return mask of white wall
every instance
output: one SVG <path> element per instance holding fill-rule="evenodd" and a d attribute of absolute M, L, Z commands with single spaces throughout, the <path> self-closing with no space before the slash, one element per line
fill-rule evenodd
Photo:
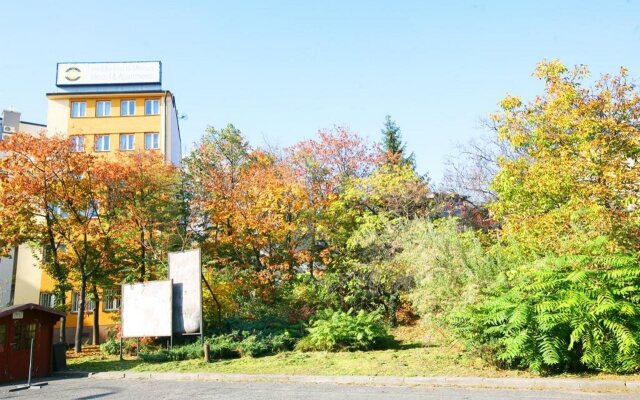
<path fill-rule="evenodd" d="M 48 134 L 52 136 L 59 134 L 66 134 L 68 130 L 69 104 L 68 99 L 48 99 L 47 128 Z"/>
<path fill-rule="evenodd" d="M 32 135 L 36 135 L 40 133 L 46 133 L 47 128 L 39 125 L 30 124 L 30 123 L 21 122 L 19 127 L 19 131 L 23 133 L 27 133 Z"/>
<path fill-rule="evenodd" d="M 0 258 L 0 307 L 10 304 L 11 298 L 11 287 L 13 279 L 14 267 L 14 252 L 13 250 L 10 257 L 4 257 Z"/>
<path fill-rule="evenodd" d="M 172 94 L 170 92 L 166 99 L 166 111 L 167 109 L 166 121 L 167 127 L 169 131 L 167 135 L 167 141 L 165 150 L 166 154 L 165 158 L 173 164 L 179 167 L 181 166 L 182 148 L 179 124 L 177 112 L 177 108 L 175 106 L 175 100 Z"/>

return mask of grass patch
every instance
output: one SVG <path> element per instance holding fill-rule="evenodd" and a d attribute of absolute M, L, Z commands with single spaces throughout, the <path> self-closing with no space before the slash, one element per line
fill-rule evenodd
<path fill-rule="evenodd" d="M 147 363 L 130 356 L 121 362 L 117 356 L 96 355 L 93 351 L 83 357 L 76 357 L 68 360 L 69 369 L 91 372 L 118 371 L 145 372 L 202 372 L 225 373 L 262 374 L 318 375 L 419 376 L 471 376 L 494 377 L 529 377 L 540 376 L 529 372 L 513 370 L 499 370 L 478 357 L 469 354 L 454 342 L 447 341 L 445 337 L 419 327 L 404 327 L 393 330 L 393 334 L 398 341 L 398 347 L 390 350 L 343 352 L 334 353 L 326 352 L 298 352 L 292 351 L 257 358 L 243 357 L 238 359 L 222 360 L 206 363 L 202 360 L 171 361 L 160 363 Z M 621 378 L 621 376 L 603 374 L 561 375 L 565 377 Z M 625 375 L 623 379 L 640 379 L 640 375 Z"/>
<path fill-rule="evenodd" d="M 391 376 L 430 376 L 445 375 L 468 376 L 531 376 L 527 373 L 518 371 L 500 371 L 489 365 L 479 358 L 463 352 L 457 345 L 448 343 L 441 336 L 434 336 L 433 332 L 420 327 L 401 327 L 392 331 L 399 343 L 394 349 L 373 351 L 333 352 L 284 352 L 274 355 L 255 358 L 251 357 L 214 361 L 206 364 L 203 360 L 170 361 L 161 363 L 150 363 L 128 356 L 123 362 L 116 357 L 91 353 L 84 357 L 76 357 L 68 360 L 69 369 L 91 372 L 116 371 L 149 372 L 206 372 L 229 373 L 310 375 L 368 375 Z"/>
<path fill-rule="evenodd" d="M 161 363 L 148 363 L 133 359 L 122 361 L 113 356 L 93 356 L 69 360 L 70 369 L 92 372 L 113 371 L 158 372 L 176 371 L 181 372 L 207 372 L 230 373 L 327 375 L 370 375 L 393 376 L 427 376 L 446 375 L 469 376 L 520 376 L 528 374 L 514 371 L 499 371 L 485 364 L 482 360 L 462 356 L 456 352 L 442 347 L 418 347 L 392 350 L 344 352 L 337 353 L 321 352 L 286 352 L 271 356 L 257 358 L 245 357 L 238 359 L 216 361 L 209 363 L 199 360 L 173 361 Z"/>

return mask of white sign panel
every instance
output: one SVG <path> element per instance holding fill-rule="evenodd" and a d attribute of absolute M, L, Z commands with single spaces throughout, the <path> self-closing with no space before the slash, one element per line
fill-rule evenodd
<path fill-rule="evenodd" d="M 200 249 L 190 251 L 169 253 L 169 277 L 173 282 L 173 308 L 173 333 L 194 334 L 201 332 L 202 310 L 201 260 L 201 256 Z"/>
<path fill-rule="evenodd" d="M 59 63 L 57 66 L 57 73 L 56 86 L 84 85 L 125 84 L 148 84 L 161 83 L 161 63 L 157 61 L 153 62 L 124 62 L 102 63 Z"/>
<path fill-rule="evenodd" d="M 142 283 L 126 284 L 122 284 L 122 304 L 121 308 L 122 328 L 122 338 L 143 337 L 172 336 L 172 298 L 173 286 L 171 280 L 165 280 L 163 281 L 151 281 Z"/>

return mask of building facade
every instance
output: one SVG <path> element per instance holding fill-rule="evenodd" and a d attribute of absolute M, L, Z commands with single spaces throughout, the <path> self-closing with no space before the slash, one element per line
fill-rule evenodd
<path fill-rule="evenodd" d="M 161 62 L 128 62 L 124 63 L 58 63 L 57 83 L 58 91 L 47 94 L 48 112 L 47 122 L 49 134 L 71 136 L 75 150 L 105 154 L 114 154 L 118 152 L 147 151 L 156 151 L 162 154 L 167 162 L 180 166 L 181 154 L 181 142 L 175 98 L 171 92 L 161 88 Z"/>
<path fill-rule="evenodd" d="M 29 245 L 25 244 L 11 250 L 10 254 L 6 257 L 0 257 L 0 307 L 15 304 L 38 302 L 41 273 L 38 264 L 39 252 Z M 0 141 L 18 132 L 36 135 L 37 134 L 46 132 L 46 125 L 21 120 L 21 113 L 16 111 L 4 110 L 0 116 Z"/>
<path fill-rule="evenodd" d="M 181 141 L 178 116 L 174 94 L 162 88 L 161 62 L 119 62 L 114 63 L 61 63 L 57 64 L 56 91 L 46 94 L 48 107 L 46 133 L 51 136 L 57 135 L 70 138 L 73 150 L 109 157 L 121 152 L 156 152 L 162 155 L 166 162 L 179 166 L 181 162 Z M 56 282 L 39 268 L 39 253 L 25 245 L 25 249 L 17 249 L 18 257 L 2 263 L 13 264 L 15 287 L 11 304 L 36 303 L 50 307 L 56 303 L 52 292 Z M 100 335 L 105 338 L 107 331 L 119 321 L 120 289 L 102 290 L 99 310 L 95 310 L 92 302 L 87 300 L 85 318 L 82 322 L 85 327 L 83 341 L 88 341 L 93 323 L 93 312 L 100 312 Z M 71 306 L 67 316 L 67 340 L 72 342 L 78 321 L 79 294 L 75 290 L 67 294 L 66 304 Z"/>
<path fill-rule="evenodd" d="M 162 89 L 161 62 L 119 62 L 115 63 L 61 63 L 57 64 L 56 92 L 47 93 L 48 107 L 48 135 L 62 135 L 70 137 L 73 149 L 109 157 L 119 152 L 134 152 L 138 151 L 159 152 L 167 162 L 179 166 L 181 161 L 181 141 L 175 97 L 170 91 Z M 108 330 L 119 322 L 120 289 L 102 290 L 99 310 L 94 310 L 93 302 L 87 301 L 85 317 L 82 323 L 86 327 L 83 340 L 88 340 L 93 324 L 93 312 L 100 312 L 100 334 L 104 339 Z M 75 290 L 68 294 L 67 302 L 70 306 L 70 312 L 67 316 L 67 339 L 73 340 L 73 333 L 78 323 L 79 293 Z M 48 274 L 42 274 L 39 295 L 39 304 L 51 306 L 55 300 L 52 294 L 55 282 Z"/>

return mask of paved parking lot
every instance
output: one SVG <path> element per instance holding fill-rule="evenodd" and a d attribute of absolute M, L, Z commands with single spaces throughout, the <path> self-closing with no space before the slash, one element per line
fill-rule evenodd
<path fill-rule="evenodd" d="M 19 392 L 8 392 L 14 385 L 0 386 L 0 399 L 53 399 L 57 400 L 70 399 L 124 399 L 147 400 L 174 399 L 230 399 L 234 400 L 281 399 L 302 399 L 306 400 L 333 399 L 377 400 L 388 399 L 455 399 L 476 400 L 503 399 L 507 400 L 562 399 L 638 399 L 638 394 L 601 394 L 543 391 L 496 390 L 488 389 L 426 388 L 356 386 L 332 384 L 286 384 L 264 383 L 230 383 L 119 379 L 121 380 L 106 380 L 90 378 L 68 378 L 49 380 L 49 384 L 38 390 L 33 389 Z"/>

